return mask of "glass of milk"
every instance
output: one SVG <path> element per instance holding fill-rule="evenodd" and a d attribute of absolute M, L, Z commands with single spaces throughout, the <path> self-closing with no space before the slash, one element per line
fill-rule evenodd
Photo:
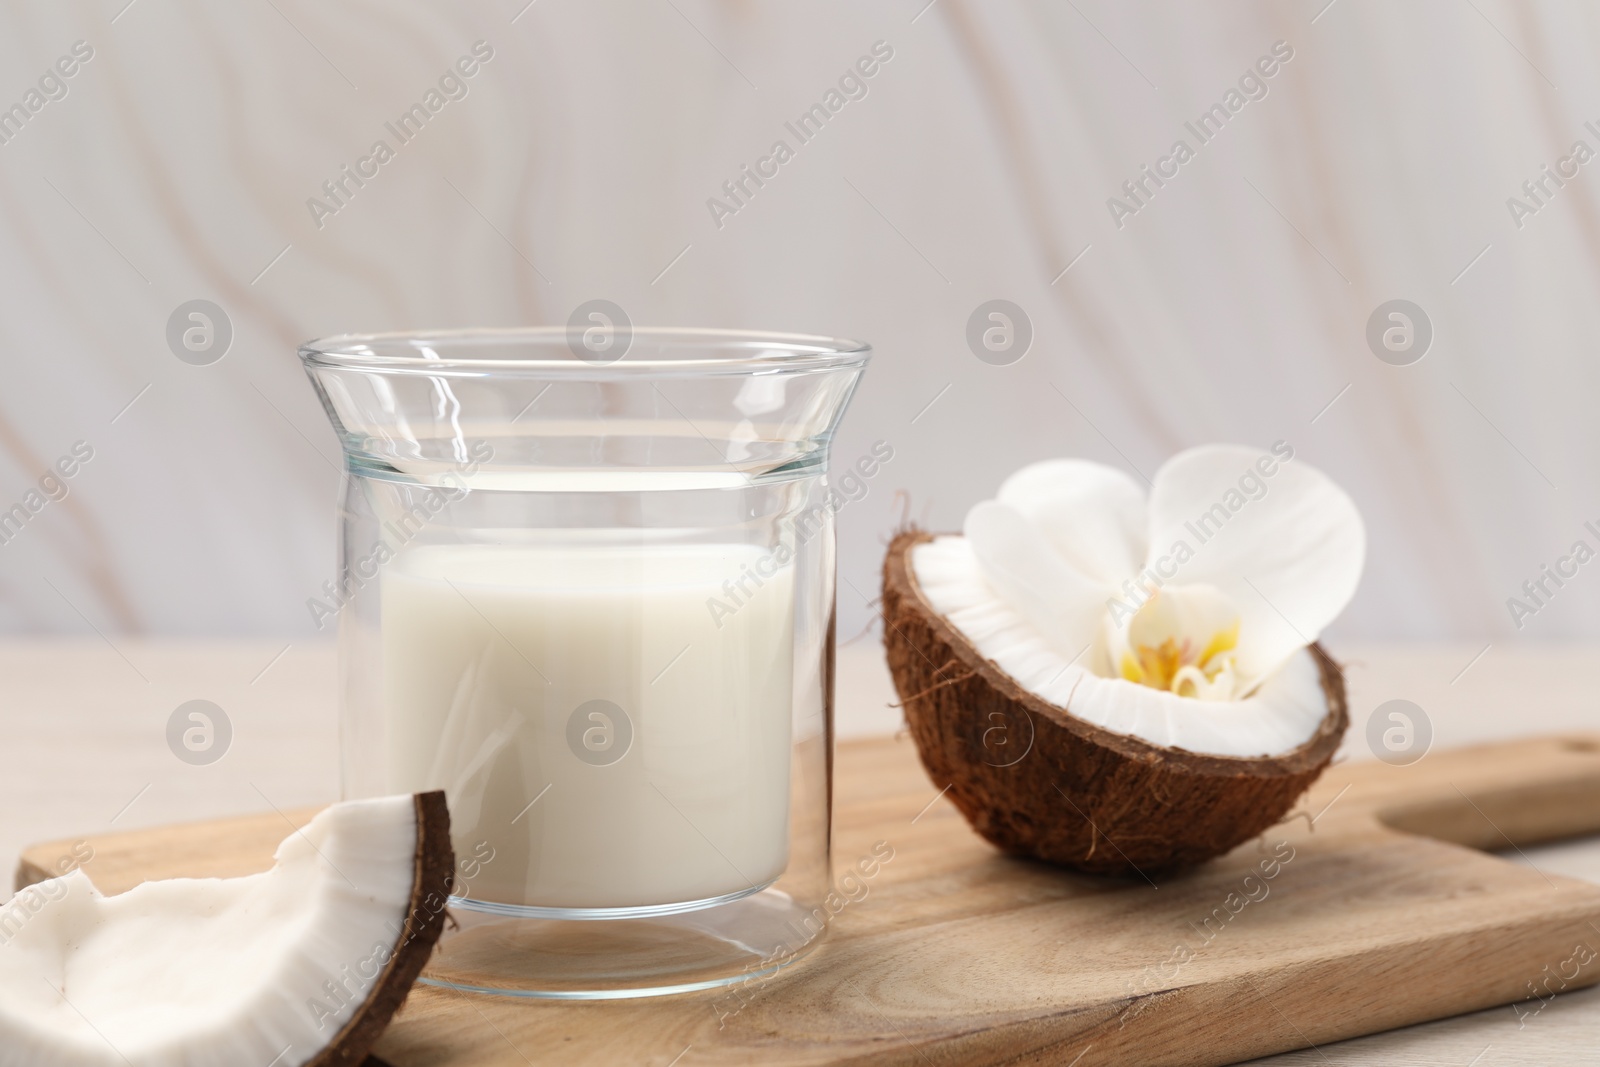
<path fill-rule="evenodd" d="M 603 305 L 563 328 L 336 336 L 304 345 L 300 355 L 342 442 L 346 460 L 337 573 L 306 608 L 341 640 L 343 781 L 347 798 L 445 789 L 458 867 L 449 907 L 460 928 L 447 934 L 424 979 L 468 990 L 541 997 L 604 998 L 675 992 L 767 978 L 813 947 L 828 922 L 835 507 L 826 472 L 830 439 L 871 352 L 864 344 L 814 336 L 628 327 L 617 309 Z"/>

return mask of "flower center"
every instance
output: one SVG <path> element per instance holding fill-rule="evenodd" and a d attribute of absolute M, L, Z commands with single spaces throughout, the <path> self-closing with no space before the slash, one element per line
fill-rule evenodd
<path fill-rule="evenodd" d="M 1235 664 L 1241 617 L 1230 601 L 1212 586 L 1192 585 L 1157 590 L 1122 627 L 1108 624 L 1108 644 L 1118 676 L 1128 681 L 1200 700 L 1232 700 L 1236 694 Z"/>

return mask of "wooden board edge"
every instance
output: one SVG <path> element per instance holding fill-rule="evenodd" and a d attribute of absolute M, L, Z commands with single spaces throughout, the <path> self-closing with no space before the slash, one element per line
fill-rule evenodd
<path fill-rule="evenodd" d="M 14 874 L 14 892 L 68 871 L 51 871 L 62 857 L 74 855 L 78 846 L 116 842 L 120 848 L 126 848 L 130 843 L 159 838 L 169 834 L 192 831 L 203 834 L 224 835 L 241 826 L 275 820 L 289 820 L 295 829 L 302 828 L 328 805 L 317 805 L 270 812 L 259 812 L 208 819 L 203 819 L 45 841 L 26 846 L 21 852 Z M 293 832 L 285 825 L 279 839 Z"/>

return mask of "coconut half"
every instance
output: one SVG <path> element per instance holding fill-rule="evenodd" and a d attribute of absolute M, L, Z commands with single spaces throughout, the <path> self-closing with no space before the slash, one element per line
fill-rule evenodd
<path fill-rule="evenodd" d="M 1059 702 L 1043 698 L 982 652 L 968 630 L 1007 648 L 1010 665 L 1042 689 L 1049 672 L 1061 673 L 1055 658 L 1028 644 L 1027 629 L 992 596 L 961 604 L 962 582 L 951 579 L 960 540 L 911 530 L 893 539 L 883 568 L 883 605 L 888 663 L 924 767 L 975 829 L 998 848 L 1094 874 L 1148 876 L 1189 867 L 1224 853 L 1277 823 L 1330 762 L 1349 723 L 1342 672 L 1318 645 L 1311 645 L 1262 687 L 1244 708 L 1153 691 L 1099 701 L 1102 714 L 1122 707 L 1130 713 L 1119 731 L 1075 714 L 1074 685 L 1133 685 L 1070 667 Z M 1145 739 L 1129 729 L 1170 737 L 1185 727 L 1184 714 L 1196 720 L 1212 714 L 1235 718 L 1236 734 L 1269 722 L 1277 731 L 1261 747 L 1303 730 L 1303 736 L 1276 754 L 1233 756 L 1200 753 Z M 919 563 L 944 583 L 945 610 L 963 620 L 959 626 L 931 601 L 919 577 Z M 1192 725 L 1194 737 L 1215 736 L 1216 728 Z M 1178 701 L 1176 728 L 1164 704 Z M 1273 702 L 1292 709 L 1286 716 L 1272 713 Z"/>
<path fill-rule="evenodd" d="M 153 880 L 116 896 L 102 896 L 82 870 L 29 886 L 0 908 L 0 1067 L 50 1065 L 62 1067 L 286 1067 L 359 1065 L 400 1006 L 440 936 L 454 865 L 444 793 L 433 793 L 337 803 L 279 844 L 272 870 L 243 878 Z"/>

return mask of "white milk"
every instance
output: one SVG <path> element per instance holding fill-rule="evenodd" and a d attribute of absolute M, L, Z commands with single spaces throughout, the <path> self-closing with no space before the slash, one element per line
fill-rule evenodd
<path fill-rule="evenodd" d="M 563 549 L 514 546 L 429 546 L 406 549 L 384 569 L 381 597 L 388 788 L 393 792 L 446 789 L 458 856 L 493 856 L 463 890 L 474 899 L 506 904 L 572 908 L 642 907 L 708 899 L 760 887 L 780 875 L 787 861 L 793 672 L 793 568 L 780 567 L 759 589 L 747 574 L 774 570 L 769 554 L 747 544 Z M 714 618 L 709 599 L 743 606 Z M 725 582 L 743 577 L 745 590 L 730 598 Z"/>

